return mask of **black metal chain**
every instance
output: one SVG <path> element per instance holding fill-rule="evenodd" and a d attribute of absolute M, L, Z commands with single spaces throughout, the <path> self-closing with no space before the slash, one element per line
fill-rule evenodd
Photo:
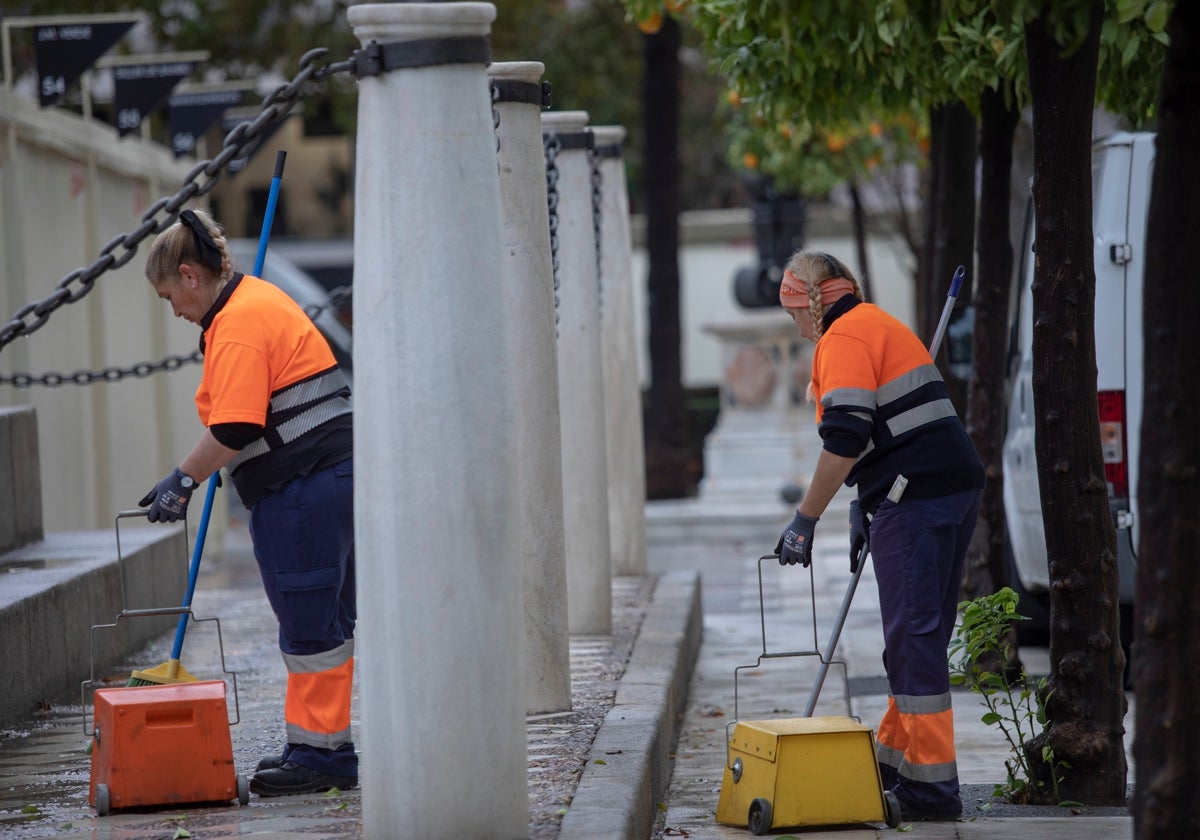
<path fill-rule="evenodd" d="M 69 374 L 50 372 L 43 374 L 17 373 L 10 375 L 0 374 L 0 385 L 10 385 L 20 389 L 35 386 L 58 387 L 64 384 L 89 385 L 98 382 L 114 383 L 130 377 L 143 378 L 158 372 L 172 372 L 188 364 L 202 363 L 204 357 L 198 350 L 187 356 L 172 355 L 155 362 L 142 362 L 126 367 L 111 366 L 97 371 L 82 370 Z M 303 311 L 314 321 L 329 307 L 338 308 L 346 300 L 352 297 L 352 285 L 343 285 L 331 290 L 326 301 L 305 307 Z"/>
<path fill-rule="evenodd" d="M 97 278 L 107 271 L 122 267 L 132 260 L 140 243 L 149 235 L 160 233 L 173 223 L 184 204 L 191 199 L 205 195 L 215 187 L 228 164 L 259 139 L 266 128 L 286 118 L 298 102 L 302 86 L 311 81 L 323 80 L 336 73 L 350 73 L 353 68 L 353 60 L 323 65 L 316 63 L 330 51 L 320 48 L 308 52 L 301 58 L 299 70 L 291 81 L 276 88 L 263 101 L 259 114 L 251 120 L 235 127 L 224 139 L 222 151 L 214 158 L 200 162 L 185 177 L 182 187 L 174 195 L 159 199 L 141 216 L 141 224 L 132 231 L 116 236 L 101 249 L 98 259 L 89 266 L 74 270 L 59 281 L 54 292 L 44 299 L 27 304 L 15 312 L 7 323 L 0 327 L 0 350 L 19 337 L 29 335 L 44 326 L 51 314 L 65 304 L 78 302 L 90 292 Z M 120 247 L 126 249 L 119 255 L 114 253 Z M 161 219 L 155 219 L 160 212 L 166 213 Z M 201 175 L 208 180 L 199 182 Z"/>
<path fill-rule="evenodd" d="M 116 382 L 130 377 L 143 378 L 158 372 L 172 372 L 188 364 L 199 363 L 204 359 L 198 350 L 187 356 L 172 355 L 156 362 L 141 362 L 125 368 L 114 366 L 98 370 L 82 370 L 69 374 L 53 372 L 37 375 L 25 373 L 18 373 L 11 375 L 0 375 L 0 383 L 22 388 L 34 386 L 58 387 L 64 384 L 87 385 L 97 382 Z"/>
<path fill-rule="evenodd" d="M 591 189 L 597 283 L 598 318 L 602 323 L 603 317 L 602 229 L 602 197 L 603 177 L 600 166 L 601 156 L 595 148 L 590 148 L 587 152 L 591 173 Z"/>
<path fill-rule="evenodd" d="M 352 285 L 343 285 L 330 290 L 328 298 L 323 302 L 319 304 L 313 304 L 304 308 L 305 313 L 314 321 L 327 309 L 331 307 L 338 309 L 344 301 L 352 297 L 353 293 Z"/>
<path fill-rule="evenodd" d="M 547 200 L 548 205 L 555 318 L 556 338 L 559 320 L 560 288 L 558 224 L 558 191 L 557 184 L 559 176 L 556 159 L 562 148 L 561 142 L 556 132 L 550 132 L 543 135 L 544 151 L 546 162 Z"/>
<path fill-rule="evenodd" d="M 491 98 L 491 107 L 496 146 L 497 155 L 499 155 L 501 148 L 500 134 L 501 116 L 497 104 L 500 100 L 501 94 L 501 90 L 496 78 L 489 78 L 489 83 Z"/>

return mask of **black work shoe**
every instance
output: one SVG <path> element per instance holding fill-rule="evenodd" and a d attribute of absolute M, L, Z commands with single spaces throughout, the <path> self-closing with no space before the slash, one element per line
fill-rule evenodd
<path fill-rule="evenodd" d="M 266 757 L 260 760 L 255 771 L 260 772 L 266 770 L 278 768 L 284 764 L 285 760 L 282 753 L 279 755 Z"/>
<path fill-rule="evenodd" d="M 250 791 L 264 797 L 323 792 L 333 788 L 346 789 L 356 787 L 358 781 L 356 777 L 344 777 L 323 774 L 287 760 L 277 767 L 261 770 L 251 779 L 249 785 Z"/>
<path fill-rule="evenodd" d="M 901 822 L 944 821 L 955 821 L 961 818 L 962 814 L 961 805 L 956 808 L 936 809 L 924 809 L 915 807 L 901 802 Z M 253 781 L 250 787 L 253 791 Z"/>

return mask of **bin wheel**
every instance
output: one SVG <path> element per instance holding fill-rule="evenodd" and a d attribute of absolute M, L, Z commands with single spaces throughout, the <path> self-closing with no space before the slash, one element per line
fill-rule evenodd
<path fill-rule="evenodd" d="M 243 775 L 236 776 L 237 788 L 237 799 L 240 806 L 248 806 L 250 799 L 249 780 Z"/>
<path fill-rule="evenodd" d="M 897 796 L 891 791 L 885 791 L 883 795 L 885 807 L 885 819 L 886 823 L 889 828 L 895 828 L 899 826 L 902 820 L 902 815 L 900 803 Z"/>
<path fill-rule="evenodd" d="M 98 816 L 107 816 L 110 811 L 110 793 L 106 784 L 101 783 L 96 786 L 94 794 L 94 805 Z"/>
<path fill-rule="evenodd" d="M 772 820 L 772 809 L 769 801 L 764 798 L 755 798 L 750 805 L 748 815 L 748 828 L 754 835 L 764 835 L 770 829 Z"/>

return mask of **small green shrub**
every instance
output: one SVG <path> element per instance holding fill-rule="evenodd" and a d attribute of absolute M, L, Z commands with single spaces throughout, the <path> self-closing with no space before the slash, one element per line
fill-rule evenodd
<path fill-rule="evenodd" d="M 1028 746 L 1046 724 L 1045 704 L 1050 695 L 1045 676 L 1033 683 L 1023 669 L 1017 677 L 1011 678 L 1005 666 L 1011 655 L 1010 640 L 1013 621 L 1029 619 L 1016 613 L 1017 595 L 1011 588 L 1005 587 L 996 593 L 960 603 L 958 607 L 962 619 L 950 644 L 950 679 L 952 684 L 968 687 L 979 696 L 987 710 L 981 719 L 985 724 L 998 726 L 1010 747 L 1010 755 L 1005 760 L 1007 782 L 997 786 L 995 794 L 1014 802 L 1027 803 L 1032 792 L 1046 784 L 1033 773 Z M 1055 761 L 1052 747 L 1046 745 L 1040 751 L 1041 760 L 1049 767 L 1055 802 L 1060 800 L 1058 784 L 1064 778 L 1059 772 L 1070 769 L 1066 761 Z"/>

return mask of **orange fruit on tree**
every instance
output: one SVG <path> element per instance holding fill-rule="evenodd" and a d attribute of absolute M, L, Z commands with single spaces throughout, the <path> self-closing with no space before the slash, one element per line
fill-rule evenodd
<path fill-rule="evenodd" d="M 661 12 L 656 11 L 636 23 L 639 30 L 646 34 L 655 34 L 660 30 L 663 22 L 663 16 Z"/>
<path fill-rule="evenodd" d="M 742 164 L 746 169 L 756 170 L 758 167 L 760 162 L 758 156 L 752 152 L 745 152 L 742 157 Z"/>

